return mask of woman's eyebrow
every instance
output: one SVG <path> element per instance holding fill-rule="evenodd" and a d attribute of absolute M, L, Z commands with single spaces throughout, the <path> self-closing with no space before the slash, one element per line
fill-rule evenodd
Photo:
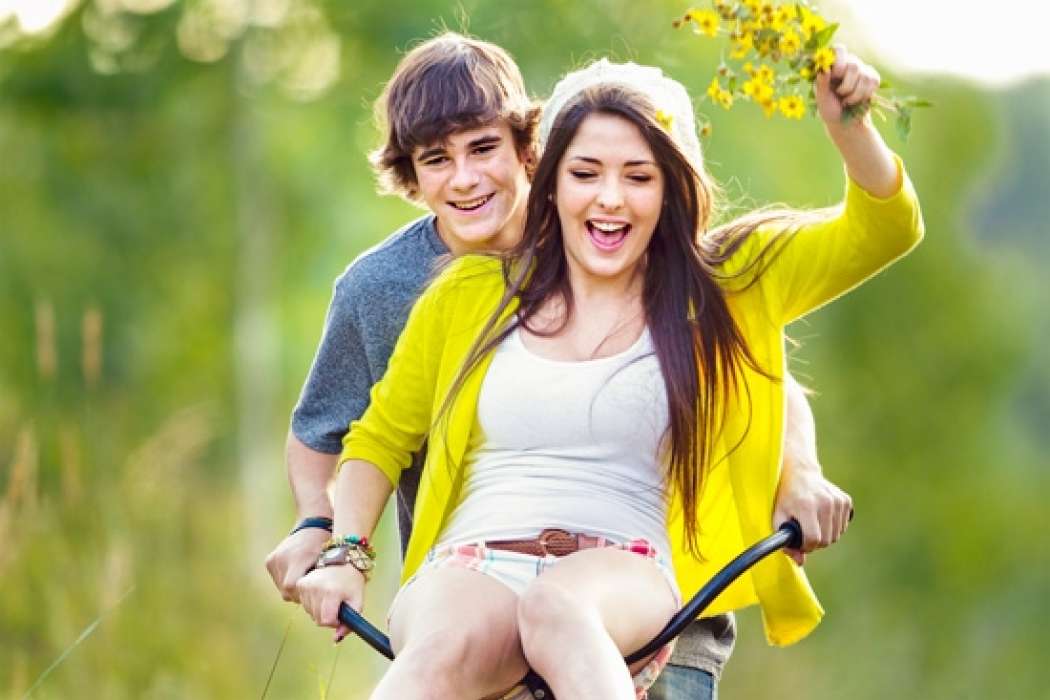
<path fill-rule="evenodd" d="M 602 160 L 592 157 L 579 155 L 575 155 L 570 158 L 570 160 L 579 160 L 589 164 L 602 165 Z M 635 160 L 625 161 L 624 166 L 656 165 L 655 161 L 644 159 L 639 159 Z"/>

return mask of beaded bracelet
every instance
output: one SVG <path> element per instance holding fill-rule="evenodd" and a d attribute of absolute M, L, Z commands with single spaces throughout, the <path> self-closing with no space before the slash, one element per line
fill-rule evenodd
<path fill-rule="evenodd" d="M 376 555 L 376 551 L 370 544 L 368 538 L 355 535 L 345 535 L 341 536 L 335 536 L 329 539 L 323 549 L 327 549 L 338 546 L 345 545 L 362 552 L 371 559 L 375 561 Z"/>

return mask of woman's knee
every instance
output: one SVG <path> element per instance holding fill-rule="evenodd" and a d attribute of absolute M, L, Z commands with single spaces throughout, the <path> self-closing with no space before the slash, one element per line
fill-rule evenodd
<path fill-rule="evenodd" d="M 552 639 L 563 637 L 565 630 L 582 628 L 589 616 L 598 622 L 595 611 L 592 606 L 559 581 L 547 580 L 541 577 L 533 581 L 523 593 L 519 601 L 517 614 L 519 632 L 526 657 L 530 657 L 530 650 L 539 647 L 550 647 Z"/>
<path fill-rule="evenodd" d="M 426 697 L 444 698 L 468 695 L 479 690 L 513 685 L 527 670 L 516 635 L 511 639 L 500 625 L 492 625 L 492 620 L 467 616 L 456 627 L 421 630 L 411 635 L 405 647 L 398 652 L 397 662 L 400 666 L 399 672 L 420 679 L 426 679 Z"/>
<path fill-rule="evenodd" d="M 464 683 L 468 682 L 476 671 L 472 666 L 472 649 L 477 647 L 476 641 L 468 638 L 463 634 L 418 634 L 409 645 L 398 652 L 396 659 L 389 672 L 411 680 L 426 689 L 426 698 L 446 698 L 461 690 Z"/>
<path fill-rule="evenodd" d="M 398 653 L 398 658 L 404 657 L 415 668 L 435 675 L 456 674 L 473 666 L 494 641 L 486 638 L 482 631 L 471 625 L 465 625 L 459 629 L 425 631 L 413 636 L 412 641 Z"/>

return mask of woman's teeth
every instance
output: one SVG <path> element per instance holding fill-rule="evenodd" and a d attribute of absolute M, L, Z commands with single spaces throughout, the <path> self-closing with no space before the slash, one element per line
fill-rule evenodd
<path fill-rule="evenodd" d="M 630 229 L 630 225 L 625 223 L 620 223 L 589 221 L 586 223 L 588 231 L 594 244 L 603 249 L 609 250 L 617 248 L 625 239 Z"/>
<path fill-rule="evenodd" d="M 482 206 L 490 200 L 494 195 L 490 194 L 472 200 L 460 202 L 449 202 L 453 207 L 460 210 L 468 211 L 476 209 Z"/>

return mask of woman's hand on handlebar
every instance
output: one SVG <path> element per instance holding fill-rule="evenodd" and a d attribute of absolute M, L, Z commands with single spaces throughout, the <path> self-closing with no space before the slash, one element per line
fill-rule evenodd
<path fill-rule="evenodd" d="M 784 551 L 800 566 L 805 563 L 806 553 L 829 546 L 838 540 L 844 533 L 849 524 L 852 510 L 852 499 L 848 494 L 823 476 L 819 469 L 791 468 L 785 465 L 778 491 L 773 517 L 773 528 L 777 528 L 783 523 L 793 518 L 799 522 L 803 535 L 803 546 L 800 550 L 789 549 Z"/>
<path fill-rule="evenodd" d="M 350 564 L 315 569 L 300 579 L 296 585 L 300 603 L 318 626 L 336 628 L 335 641 L 340 642 L 350 630 L 340 623 L 338 615 L 340 604 L 344 602 L 359 613 L 362 609 L 364 600 L 365 577 L 363 573 Z"/>

